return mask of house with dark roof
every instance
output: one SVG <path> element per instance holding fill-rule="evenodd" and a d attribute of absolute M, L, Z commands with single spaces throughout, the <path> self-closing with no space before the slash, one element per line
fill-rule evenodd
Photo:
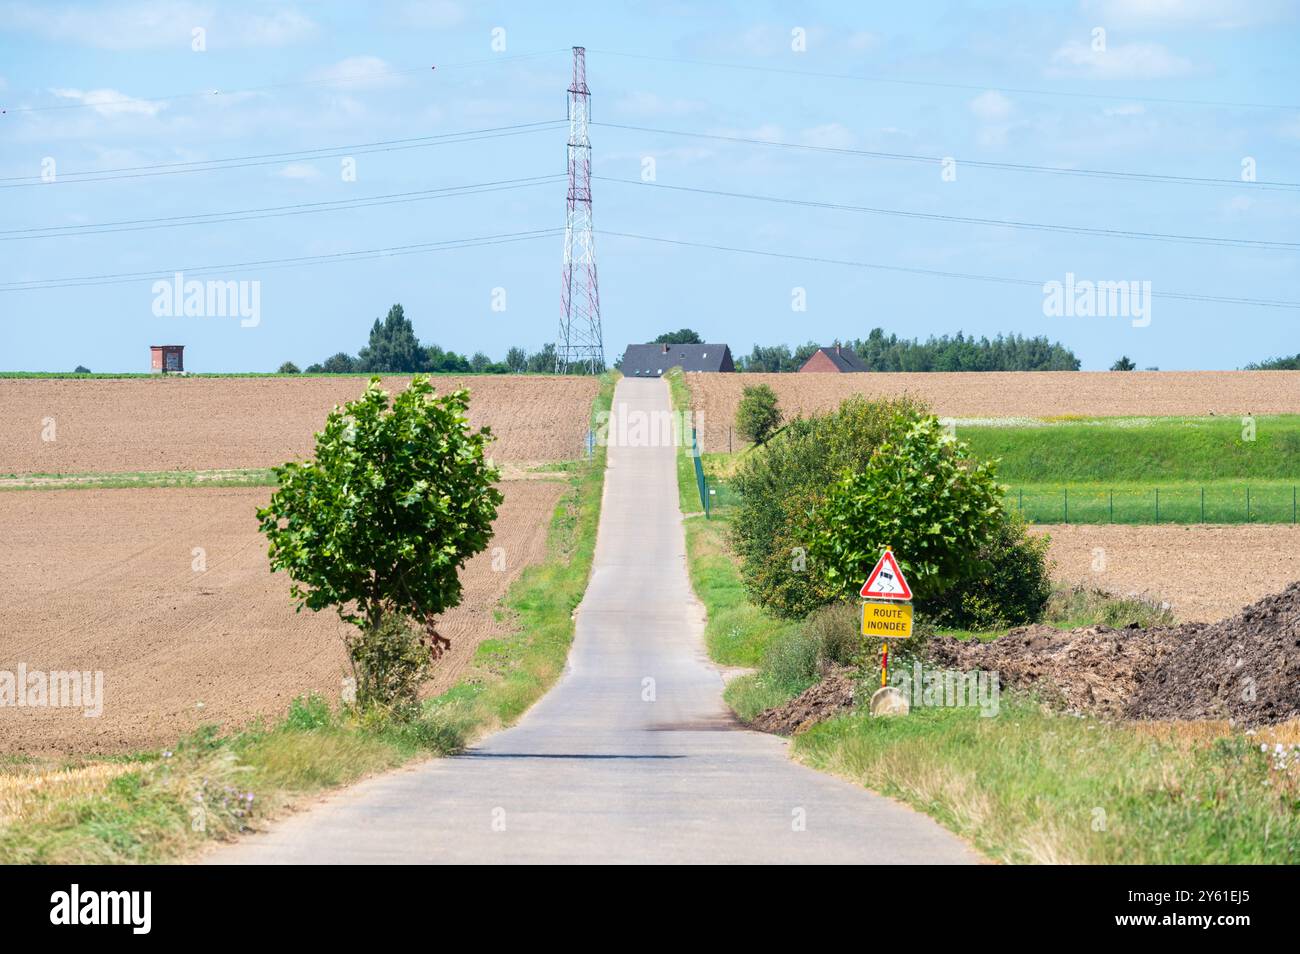
<path fill-rule="evenodd" d="M 799 368 L 799 373 L 848 373 L 865 372 L 869 370 L 859 357 L 850 349 L 839 345 L 820 348 Z"/>
<path fill-rule="evenodd" d="M 620 370 L 625 377 L 659 377 L 677 365 L 689 372 L 734 372 L 735 368 L 729 347 L 725 344 L 630 344 L 624 354 Z"/>

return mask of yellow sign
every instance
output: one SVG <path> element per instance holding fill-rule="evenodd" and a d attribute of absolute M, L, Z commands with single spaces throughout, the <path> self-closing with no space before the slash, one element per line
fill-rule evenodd
<path fill-rule="evenodd" d="M 891 639 L 911 637 L 913 628 L 913 607 L 907 603 L 878 603 L 868 602 L 863 604 L 862 635 Z"/>

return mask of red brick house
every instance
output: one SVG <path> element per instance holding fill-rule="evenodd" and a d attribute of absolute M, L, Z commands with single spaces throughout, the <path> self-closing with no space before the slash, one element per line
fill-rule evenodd
<path fill-rule="evenodd" d="M 799 373 L 848 373 L 865 372 L 869 369 L 851 349 L 836 345 L 828 348 L 819 348 L 799 369 Z"/>
<path fill-rule="evenodd" d="M 151 372 L 156 373 L 179 373 L 184 371 L 183 362 L 183 345 L 153 345 L 151 349 Z"/>

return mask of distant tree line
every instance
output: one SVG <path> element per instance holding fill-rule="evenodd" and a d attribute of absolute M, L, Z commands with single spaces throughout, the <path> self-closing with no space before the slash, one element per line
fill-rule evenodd
<path fill-rule="evenodd" d="M 355 355 L 339 352 L 320 362 L 306 366 L 305 373 L 343 373 L 364 372 L 387 373 L 553 373 L 555 368 L 555 345 L 547 342 L 539 352 L 530 353 L 518 346 L 509 348 L 503 360 L 495 361 L 482 351 L 469 356 L 445 349 L 436 344 L 423 344 L 418 340 L 411 321 L 405 316 L 402 304 L 394 304 L 383 319 L 376 319 L 370 331 L 368 343 Z M 292 362 L 285 362 L 280 368 L 280 373 L 297 373 L 299 368 Z"/>
<path fill-rule="evenodd" d="M 836 342 L 856 353 L 870 371 L 895 372 L 1079 370 L 1080 361 L 1069 349 L 1042 336 L 999 335 L 994 338 L 966 336 L 960 332 L 954 336 L 930 337 L 924 341 L 900 338 L 877 327 L 864 339 L 852 339 Z M 780 372 L 797 371 L 819 347 L 815 342 L 809 342 L 793 349 L 783 344 L 769 346 L 755 345 L 750 355 L 737 359 L 737 370 L 749 372 Z"/>
<path fill-rule="evenodd" d="M 1289 357 L 1277 357 L 1258 362 L 1247 364 L 1244 370 L 1300 370 L 1300 354 Z"/>

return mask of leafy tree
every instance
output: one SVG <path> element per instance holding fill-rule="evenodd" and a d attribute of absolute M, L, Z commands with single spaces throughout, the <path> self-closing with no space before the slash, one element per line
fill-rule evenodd
<path fill-rule="evenodd" d="M 445 351 L 437 344 L 428 346 L 425 353 L 427 370 L 444 373 L 467 373 L 471 371 L 470 361 L 462 355 L 452 351 Z"/>
<path fill-rule="evenodd" d="M 74 373 L 79 374 L 88 374 L 92 373 L 89 368 L 82 365 L 78 365 L 74 370 Z"/>
<path fill-rule="evenodd" d="M 703 340 L 693 329 L 683 328 L 677 331 L 664 333 L 655 338 L 652 343 L 659 344 L 704 344 Z"/>
<path fill-rule="evenodd" d="M 1118 359 L 1110 368 L 1111 371 L 1132 371 L 1136 369 L 1136 364 L 1125 355 Z"/>
<path fill-rule="evenodd" d="M 776 438 L 741 459 L 732 481 L 739 496 L 738 511 L 731 530 L 733 548 L 740 558 L 742 579 L 751 600 L 779 617 L 801 617 L 830 599 L 806 560 L 811 533 L 809 516 L 823 500 L 829 487 L 845 472 L 863 469 L 877 446 L 889 439 L 899 420 L 919 420 L 926 409 L 909 398 L 868 401 L 859 396 L 846 400 L 832 413 L 790 421 Z"/>
<path fill-rule="evenodd" d="M 1049 537 L 1027 533 L 1023 519 L 1012 512 L 1004 515 L 996 531 L 978 553 L 977 571 L 962 584 L 954 587 L 926 605 L 926 611 L 942 625 L 969 630 L 987 630 L 1027 624 L 1041 619 L 1053 591 L 1048 564 Z"/>
<path fill-rule="evenodd" d="M 956 336 L 931 337 L 925 341 L 901 339 L 876 327 L 863 339 L 850 339 L 842 344 L 858 354 L 869 371 L 998 371 L 1021 370 L 1079 370 L 1080 362 L 1068 349 L 1043 337 L 999 336 L 993 339 L 968 337 L 959 332 Z M 811 341 L 791 352 L 786 345 L 755 346 L 750 356 L 739 362 L 738 367 L 745 371 L 796 371 L 817 348 Z"/>
<path fill-rule="evenodd" d="M 971 458 L 967 445 L 949 436 L 934 416 L 915 421 L 900 416 L 891 439 L 878 447 L 863 470 L 846 473 L 831 489 L 826 500 L 815 515 L 809 555 L 830 593 L 844 599 L 851 598 L 886 546 L 890 546 L 919 603 L 938 597 L 980 568 L 980 551 L 991 543 L 1004 518 L 994 465 Z"/>
<path fill-rule="evenodd" d="M 484 353 L 480 351 L 474 354 L 470 359 L 469 363 L 472 372 L 477 373 L 482 373 L 486 372 L 492 363 L 490 358 Z"/>
<path fill-rule="evenodd" d="M 297 365 L 290 361 L 285 361 L 278 369 L 277 373 L 282 374 L 299 374 L 300 370 Z"/>
<path fill-rule="evenodd" d="M 338 352 L 320 364 L 311 366 L 308 370 L 317 373 L 350 373 L 358 370 L 356 359 L 344 352 Z"/>
<path fill-rule="evenodd" d="M 370 333 L 368 345 L 359 352 L 357 358 L 358 370 L 387 373 L 415 373 L 430 370 L 430 362 L 426 350 L 420 345 L 411 322 L 405 316 L 403 306 L 394 303 L 384 319 L 376 319 Z"/>
<path fill-rule="evenodd" d="M 551 343 L 545 343 L 541 351 L 529 356 L 526 368 L 530 373 L 551 373 L 555 372 L 556 354 L 555 344 Z"/>
<path fill-rule="evenodd" d="M 268 537 L 271 569 L 288 573 L 298 610 L 331 608 L 359 630 L 345 639 L 358 688 L 358 703 L 392 705 L 413 701 L 389 697 L 385 686 L 410 684 L 411 679 L 376 669 L 385 659 L 404 666 L 420 656 L 408 645 L 389 645 L 404 632 L 413 633 L 407 620 L 422 623 L 427 641 L 423 659 L 436 658 L 449 643 L 433 628 L 437 615 L 461 602 L 460 571 L 468 559 L 486 547 L 502 496 L 494 485 L 500 475 L 484 457 L 490 430 L 471 431 L 467 416 L 469 392 L 461 390 L 438 397 L 426 376 L 416 376 L 407 389 L 391 399 L 374 377 L 360 398 L 332 411 L 316 440 L 314 458 L 274 468 L 279 485 L 266 507 L 258 511 L 261 531 Z"/>
<path fill-rule="evenodd" d="M 794 359 L 788 346 L 783 344 L 772 346 L 754 346 L 750 355 L 742 361 L 741 368 L 747 372 L 779 372 L 795 370 Z"/>
<path fill-rule="evenodd" d="M 521 373 L 527 370 L 528 362 L 528 357 L 526 351 L 522 348 L 516 346 L 509 349 L 506 356 L 505 363 L 511 373 Z"/>
<path fill-rule="evenodd" d="M 771 435 L 779 426 L 782 417 L 775 392 L 765 384 L 744 387 L 737 411 L 735 420 L 737 432 L 743 439 L 759 445 L 764 444 Z"/>
<path fill-rule="evenodd" d="M 1250 363 L 1245 366 L 1245 370 L 1300 370 L 1300 354 L 1289 357 L 1277 357 L 1258 362 Z"/>

